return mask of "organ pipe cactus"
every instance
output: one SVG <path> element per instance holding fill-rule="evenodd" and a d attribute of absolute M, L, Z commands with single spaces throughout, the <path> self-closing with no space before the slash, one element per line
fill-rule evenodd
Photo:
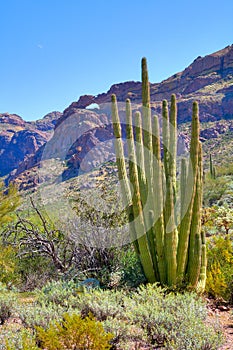
<path fill-rule="evenodd" d="M 213 177 L 213 167 L 212 154 L 209 155 L 210 170 L 210 175 L 212 179 Z"/>
<path fill-rule="evenodd" d="M 175 95 L 171 95 L 170 112 L 167 100 L 162 102 L 162 143 L 160 139 L 160 128 L 158 116 L 151 116 L 150 99 L 150 89 L 146 59 L 142 58 L 142 111 L 136 111 L 133 117 L 130 100 L 126 99 L 126 136 L 128 152 L 128 167 L 127 163 L 127 156 L 124 151 L 120 120 L 118 112 L 116 95 L 112 95 L 112 116 L 115 139 L 116 158 L 124 203 L 128 211 L 130 233 L 136 251 L 139 257 L 146 276 L 149 282 L 159 282 L 163 285 L 174 287 L 185 284 L 192 288 L 204 289 L 206 276 L 206 253 L 205 238 L 201 228 L 202 188 L 203 179 L 202 158 L 202 149 L 199 140 L 199 127 L 198 104 L 194 101 L 193 108 L 189 162 L 181 158 L 180 174 L 178 177 L 177 160 L 177 108 Z M 161 142 L 163 146 L 163 158 L 161 154 Z"/>
<path fill-rule="evenodd" d="M 212 154 L 210 154 L 209 157 L 210 171 L 210 177 L 213 179 L 217 178 L 216 177 L 216 172 L 214 164 L 213 166 Z"/>

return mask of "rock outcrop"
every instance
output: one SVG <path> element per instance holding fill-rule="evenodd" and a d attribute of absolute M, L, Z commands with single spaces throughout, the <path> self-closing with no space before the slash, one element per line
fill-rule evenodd
<path fill-rule="evenodd" d="M 10 140 L 8 137 L 8 144 L 6 144 L 5 139 L 0 138 L 1 146 L 0 162 L 1 166 L 1 176 L 5 175 L 14 169 L 18 167 L 18 166 L 25 158 L 27 156 L 35 154 L 38 149 L 47 141 L 47 138 L 42 134 L 28 130 L 22 130 L 13 134 Z M 5 146 L 3 149 L 2 146 Z M 4 144 L 5 141 L 5 145 Z"/>
<path fill-rule="evenodd" d="M 15 114 L 3 113 L 5 114 L 0 114 L 0 177 L 8 174 L 15 169 L 17 169 L 22 161 L 26 162 L 27 158 L 35 154 L 40 147 L 49 139 L 58 119 L 63 115 L 59 112 L 51 112 L 42 119 L 34 122 L 26 122 L 19 116 Z"/>
<path fill-rule="evenodd" d="M 23 127 L 25 127 L 26 122 L 19 116 L 15 114 L 3 113 L 1 114 L 0 115 L 0 124 L 4 124 L 16 126 Z"/>

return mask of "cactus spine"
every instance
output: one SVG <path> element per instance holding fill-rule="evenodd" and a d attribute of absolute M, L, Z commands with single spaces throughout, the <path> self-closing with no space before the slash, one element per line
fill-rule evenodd
<path fill-rule="evenodd" d="M 206 276 L 206 253 L 205 238 L 201 228 L 202 186 L 203 179 L 202 158 L 202 150 L 199 140 L 199 119 L 197 102 L 193 102 L 193 109 L 190 150 L 190 158 L 188 164 L 183 158 L 181 162 L 180 179 L 178 184 L 176 164 L 177 152 L 177 111 L 175 94 L 171 96 L 170 113 L 168 103 L 165 99 L 162 105 L 163 127 L 162 133 L 163 139 L 163 162 L 161 158 L 159 121 L 157 116 L 151 117 L 150 100 L 150 90 L 146 59 L 142 58 L 142 118 L 138 110 L 132 118 L 132 113 L 130 101 L 126 100 L 126 133 L 129 163 L 129 177 L 127 173 L 126 160 L 124 153 L 120 121 L 117 108 L 116 96 L 112 95 L 112 114 L 118 171 L 124 202 L 128 209 L 130 226 L 130 230 L 136 251 L 139 256 L 146 276 L 149 282 L 159 281 L 162 285 L 175 286 L 180 286 L 185 283 L 191 287 L 203 290 Z M 177 214 L 176 203 L 178 199 L 178 186 L 180 190 L 180 210 Z"/>

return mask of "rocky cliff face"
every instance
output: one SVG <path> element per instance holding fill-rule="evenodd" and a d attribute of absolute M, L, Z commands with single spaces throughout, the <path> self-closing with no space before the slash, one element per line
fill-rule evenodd
<path fill-rule="evenodd" d="M 63 113 L 55 112 L 50 113 L 42 119 L 34 122 L 24 122 L 18 115 L 0 114 L 0 167 L 1 175 L 5 175 L 16 168 L 10 178 L 14 179 L 30 169 L 37 166 L 44 152 L 44 146 L 51 135 L 51 131 L 55 128 L 53 140 L 60 140 L 60 151 L 67 167 L 64 171 L 64 178 L 77 175 L 80 167 L 84 166 L 83 160 L 91 149 L 96 149 L 92 153 L 93 166 L 101 151 L 105 152 L 106 158 L 111 158 L 113 151 L 107 141 L 113 138 L 110 122 L 111 118 L 109 106 L 112 93 L 116 94 L 119 102 L 124 102 L 126 98 L 130 98 L 136 109 L 141 102 L 141 82 L 130 81 L 113 85 L 108 92 L 100 94 L 96 96 L 88 95 L 81 96 L 78 101 L 72 103 Z M 233 44 L 222 50 L 204 57 L 197 57 L 191 65 L 184 70 L 159 83 L 151 84 L 151 102 L 154 113 L 161 114 L 161 102 L 164 98 L 169 99 L 172 93 L 176 94 L 178 102 L 178 119 L 179 123 L 191 121 L 192 101 L 197 100 L 200 105 L 200 120 L 207 122 L 233 118 Z M 202 131 L 202 139 L 214 138 L 223 131 L 212 126 L 212 130 L 208 128 Z M 87 110 L 88 106 L 93 104 L 98 105 L 99 109 Z M 68 148 L 65 144 L 70 137 L 72 141 Z M 104 140 L 105 142 L 104 150 L 100 148 Z M 74 124 L 70 128 L 70 121 Z"/>
<path fill-rule="evenodd" d="M 57 120 L 62 114 L 58 112 L 52 112 L 44 117 L 44 118 L 35 122 L 25 122 L 22 118 L 17 115 L 8 113 L 0 114 L 0 176 L 4 176 L 18 167 L 21 162 L 25 160 L 30 156 L 35 154 L 37 151 L 50 137 Z"/>
<path fill-rule="evenodd" d="M 26 156 L 34 154 L 48 139 L 41 133 L 28 130 L 22 130 L 22 131 L 15 132 L 7 145 L 5 145 L 5 149 L 2 149 L 2 152 L 0 156 L 1 172 L 2 176 L 6 174 L 11 170 L 15 169 L 19 164 L 19 163 L 23 161 Z"/>

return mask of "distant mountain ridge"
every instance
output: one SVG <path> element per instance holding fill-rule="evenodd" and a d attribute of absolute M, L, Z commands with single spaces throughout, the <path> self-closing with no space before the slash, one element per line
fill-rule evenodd
<path fill-rule="evenodd" d="M 157 112 L 161 112 L 161 101 L 164 99 L 169 99 L 172 93 L 176 94 L 178 100 L 179 114 L 179 122 L 184 122 L 191 119 L 191 112 L 190 101 L 196 100 L 200 102 L 200 116 L 202 121 L 211 121 L 233 117 L 233 44 L 219 51 L 204 57 L 198 56 L 184 71 L 177 73 L 160 83 L 151 84 L 151 99 L 152 105 Z M 118 101 L 125 101 L 126 98 L 130 98 L 133 103 L 140 103 L 141 99 L 141 83 L 132 81 L 123 83 L 115 84 L 111 87 L 107 93 L 103 93 L 96 96 L 88 95 L 81 96 L 78 101 L 73 103 L 67 108 L 84 108 L 93 103 L 100 104 L 105 103 L 110 101 L 111 94 L 116 94 Z"/>
<path fill-rule="evenodd" d="M 110 120 L 103 106 L 111 101 L 111 94 L 115 93 L 119 102 L 124 102 L 127 97 L 136 105 L 141 104 L 141 82 L 128 81 L 123 83 L 115 84 L 106 92 L 96 96 L 88 95 L 81 96 L 78 101 L 72 103 L 63 113 L 57 112 L 50 113 L 40 120 L 32 122 L 25 122 L 19 115 L 5 113 L 0 115 L 0 176 L 4 176 L 12 172 L 10 179 L 14 179 L 27 170 L 37 165 L 40 159 L 44 146 L 51 136 L 53 129 L 58 127 L 72 115 L 81 115 L 91 127 L 88 133 L 82 136 L 71 149 L 66 157 L 71 173 L 75 174 L 82 158 L 90 148 L 103 141 L 112 138 L 112 127 L 104 124 Z M 171 93 L 176 93 L 178 104 L 178 123 L 190 121 L 192 109 L 192 101 L 197 100 L 200 106 L 200 121 L 215 121 L 223 119 L 233 119 L 233 44 L 219 51 L 204 57 L 198 57 L 184 70 L 159 83 L 151 83 L 151 103 L 153 111 L 159 114 L 161 110 L 161 100 L 170 98 Z M 99 109 L 88 110 L 85 108 L 93 104 L 99 105 Z M 211 136 L 214 132 L 206 132 L 205 134 Z M 77 127 L 82 128 L 79 124 L 77 119 Z"/>

